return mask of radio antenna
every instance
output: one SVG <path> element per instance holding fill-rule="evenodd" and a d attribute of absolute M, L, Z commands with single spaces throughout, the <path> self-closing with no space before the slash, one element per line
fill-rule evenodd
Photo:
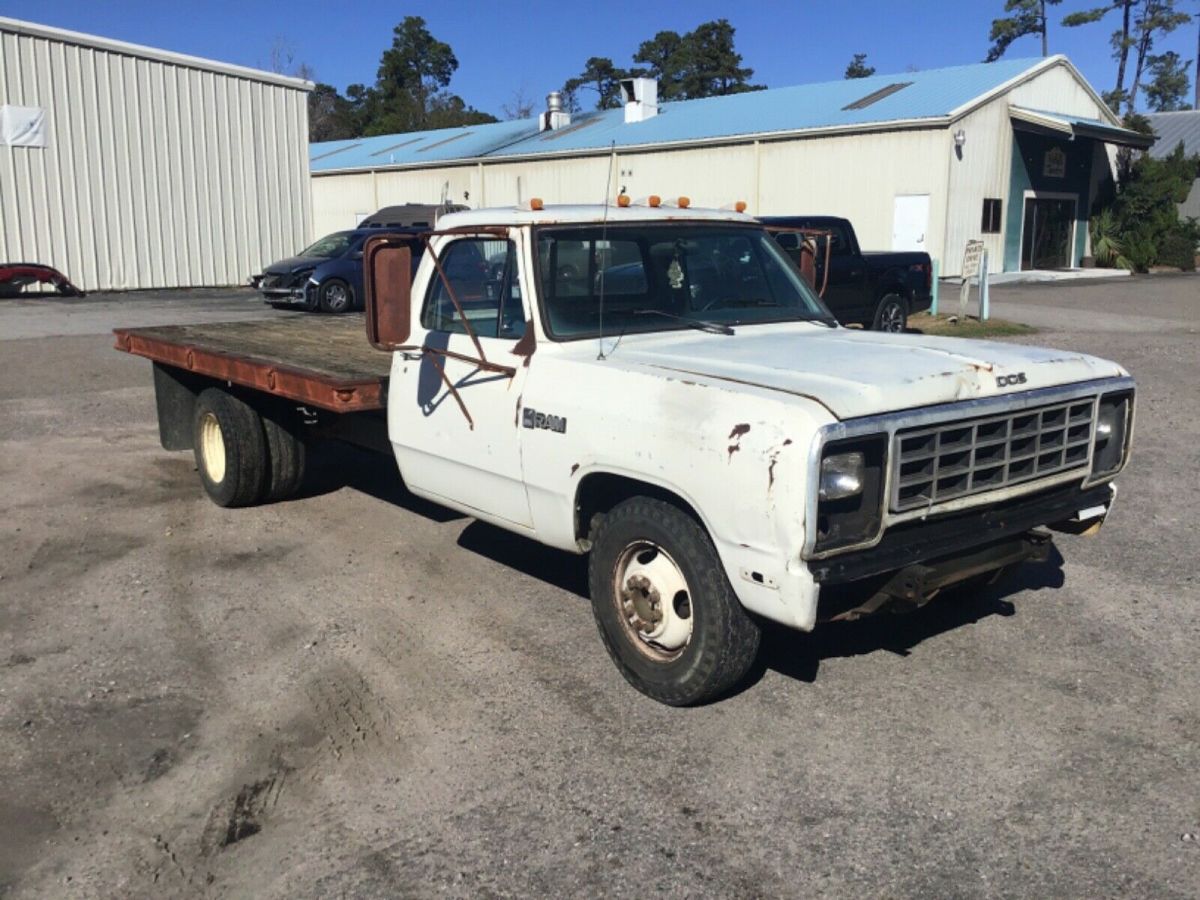
<path fill-rule="evenodd" d="M 609 206 L 608 200 L 610 187 L 613 182 L 612 177 L 615 158 L 615 138 L 610 145 L 610 156 L 603 198 L 603 206 L 601 243 L 606 243 L 607 218 Z M 605 285 L 605 278 L 603 269 L 599 271 L 598 323 L 598 360 L 606 359 L 603 344 L 603 309 Z M 597 254 L 593 250 L 593 258 Z"/>

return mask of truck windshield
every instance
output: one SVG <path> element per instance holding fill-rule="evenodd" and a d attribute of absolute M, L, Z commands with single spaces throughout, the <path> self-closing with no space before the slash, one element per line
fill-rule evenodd
<path fill-rule="evenodd" d="M 732 326 L 774 322 L 815 320 L 832 323 L 829 313 L 773 239 L 762 229 L 728 224 L 639 223 L 598 226 L 543 228 L 536 231 L 540 290 L 550 334 L 557 339 L 568 340 L 606 334 L 670 330 L 701 326 Z"/>

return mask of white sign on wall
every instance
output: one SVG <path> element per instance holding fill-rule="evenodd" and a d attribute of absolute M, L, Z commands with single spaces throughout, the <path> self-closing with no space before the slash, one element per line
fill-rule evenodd
<path fill-rule="evenodd" d="M 1043 177 L 1061 178 L 1065 177 L 1066 163 L 1066 153 L 1060 148 L 1055 147 L 1047 151 L 1044 156 L 1043 171 Z"/>
<path fill-rule="evenodd" d="M 0 106 L 0 145 L 31 147 L 47 147 L 46 111 L 43 107 L 20 106 L 5 104 Z"/>

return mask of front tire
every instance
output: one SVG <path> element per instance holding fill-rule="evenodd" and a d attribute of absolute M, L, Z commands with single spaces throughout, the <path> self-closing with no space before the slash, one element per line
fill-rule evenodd
<path fill-rule="evenodd" d="M 639 691 L 667 705 L 692 705 L 715 699 L 739 684 L 755 660 L 760 642 L 760 628 L 739 603 L 708 534 L 696 520 L 668 502 L 637 496 L 618 505 L 601 520 L 592 535 L 593 546 L 589 562 L 589 581 L 594 613 L 605 646 L 624 677 Z"/>
<path fill-rule="evenodd" d="M 268 478 L 268 456 L 261 417 L 250 405 L 221 389 L 209 388 L 200 393 L 196 401 L 193 423 L 193 444 L 196 463 L 204 489 L 213 502 L 222 507 L 237 507 L 253 505 L 258 502 Z"/>
<path fill-rule="evenodd" d="M 873 330 L 891 333 L 903 333 L 907 327 L 908 306 L 905 298 L 899 294 L 889 293 L 882 297 L 876 312 L 872 326 Z"/>
<path fill-rule="evenodd" d="M 341 314 L 349 311 L 353 308 L 354 302 L 353 292 L 348 283 L 340 279 L 330 279 L 318 287 L 319 305 L 322 311 L 332 314 Z"/>

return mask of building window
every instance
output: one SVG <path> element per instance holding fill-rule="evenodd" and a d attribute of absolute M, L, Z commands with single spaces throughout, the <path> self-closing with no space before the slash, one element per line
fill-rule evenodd
<path fill-rule="evenodd" d="M 997 198 L 985 198 L 983 202 L 981 232 L 986 234 L 997 233 L 1001 232 L 1001 222 L 1002 200 Z"/>

